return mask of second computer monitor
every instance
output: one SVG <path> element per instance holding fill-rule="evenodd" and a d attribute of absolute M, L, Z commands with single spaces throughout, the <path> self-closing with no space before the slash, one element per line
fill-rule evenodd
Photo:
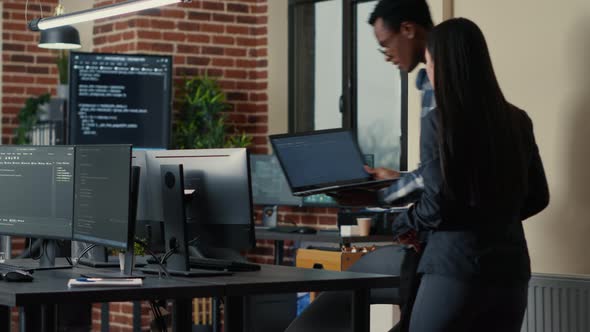
<path fill-rule="evenodd" d="M 131 199 L 131 145 L 89 145 L 76 147 L 75 178 L 75 187 L 73 239 L 79 241 L 88 242 L 116 248 L 126 249 L 132 235 L 133 222 L 129 223 L 133 217 Z"/>
<path fill-rule="evenodd" d="M 147 190 L 147 197 L 140 198 L 138 216 L 138 222 L 153 221 L 165 221 L 163 216 L 161 178 L 161 165 L 183 165 L 185 190 L 195 190 L 187 202 L 187 221 L 191 230 L 192 243 L 219 248 L 228 248 L 241 250 L 251 248 L 255 246 L 254 225 L 252 210 L 251 188 L 247 150 L 242 148 L 234 149 L 173 150 L 157 151 L 145 151 Z M 143 181 L 140 186 L 144 185 Z"/>
<path fill-rule="evenodd" d="M 298 206 L 302 205 L 302 197 L 293 196 L 290 189 L 287 181 L 278 161 L 274 155 L 251 155 L 250 159 L 252 183 L 252 189 L 253 203 L 256 205 L 277 205 Z"/>

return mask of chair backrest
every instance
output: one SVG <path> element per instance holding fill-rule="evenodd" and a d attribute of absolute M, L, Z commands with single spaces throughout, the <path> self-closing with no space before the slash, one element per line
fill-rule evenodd
<path fill-rule="evenodd" d="M 391 245 L 389 246 L 383 246 L 363 256 L 348 269 L 349 272 L 371 273 L 400 276 L 402 262 L 405 254 L 405 250 L 402 246 Z M 370 296 L 370 304 L 401 304 L 398 286 L 393 284 L 391 288 L 372 289 Z"/>

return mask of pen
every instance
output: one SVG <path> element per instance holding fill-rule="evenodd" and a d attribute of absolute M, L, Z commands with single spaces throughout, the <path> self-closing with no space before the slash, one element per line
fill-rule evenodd
<path fill-rule="evenodd" d="M 77 278 L 76 281 L 86 282 L 90 282 L 101 281 L 104 279 L 100 278 L 91 278 L 79 277 L 81 278 Z"/>
<path fill-rule="evenodd" d="M 105 282 L 117 282 L 126 281 L 131 282 L 137 279 L 138 278 L 106 278 L 108 279 L 100 278 L 94 278 L 80 277 L 75 279 L 77 280 L 75 281 L 86 282 L 96 282 L 100 281 Z"/>

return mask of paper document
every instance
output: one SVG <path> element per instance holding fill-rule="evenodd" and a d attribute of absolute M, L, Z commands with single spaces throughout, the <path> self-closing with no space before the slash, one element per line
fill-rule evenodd
<path fill-rule="evenodd" d="M 125 286 L 142 286 L 143 280 L 139 278 L 118 278 L 120 279 L 112 278 L 107 279 L 99 278 L 78 278 L 74 279 L 69 279 L 68 284 L 67 284 L 69 288 L 76 287 L 95 287 L 104 286 L 108 287 Z"/>

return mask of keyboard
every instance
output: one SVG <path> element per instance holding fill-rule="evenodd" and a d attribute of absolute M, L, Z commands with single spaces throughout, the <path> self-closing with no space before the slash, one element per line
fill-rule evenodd
<path fill-rule="evenodd" d="M 222 271 L 239 272 L 256 271 L 260 270 L 260 265 L 252 263 L 243 262 L 239 262 L 228 260 L 216 259 L 204 258 L 190 257 L 189 260 L 191 269 L 192 268 L 207 270 L 213 270 Z"/>
<path fill-rule="evenodd" d="M 268 228 L 268 231 L 272 232 L 283 233 L 294 233 L 309 234 L 313 234 L 317 233 L 317 230 L 311 227 L 307 226 L 278 226 L 276 227 L 272 227 Z"/>
<path fill-rule="evenodd" d="M 35 270 L 32 268 L 28 268 L 21 266 L 14 265 L 6 263 L 0 263 L 0 271 L 11 271 L 18 270 L 30 272 Z"/>

